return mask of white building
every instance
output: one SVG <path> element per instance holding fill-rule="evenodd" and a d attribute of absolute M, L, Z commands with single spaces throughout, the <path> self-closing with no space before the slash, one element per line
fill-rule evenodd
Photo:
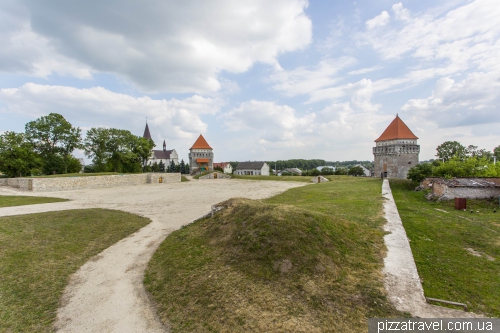
<path fill-rule="evenodd" d="M 234 172 L 234 174 L 239 175 L 258 175 L 269 176 L 269 165 L 265 162 L 260 162 L 256 161 L 258 162 L 240 162 L 236 168 Z"/>
<path fill-rule="evenodd" d="M 233 173 L 233 169 L 230 163 L 226 162 L 221 162 L 223 163 L 213 163 L 213 167 L 214 169 L 218 167 L 222 169 L 225 174 L 231 174 Z"/>
<path fill-rule="evenodd" d="M 371 177 L 371 171 L 365 167 L 360 164 L 356 164 L 355 166 L 358 166 L 362 168 L 365 176 L 367 177 Z"/>

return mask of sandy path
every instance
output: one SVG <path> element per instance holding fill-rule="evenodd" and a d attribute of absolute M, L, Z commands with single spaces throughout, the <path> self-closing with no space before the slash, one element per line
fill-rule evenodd
<path fill-rule="evenodd" d="M 391 233 L 384 236 L 384 241 L 388 250 L 387 255 L 384 259 L 384 281 L 385 287 L 388 293 L 388 298 L 398 310 L 408 312 L 417 317 L 426 318 L 470 318 L 475 317 L 477 318 L 484 317 L 473 313 L 461 311 L 438 306 L 431 305 L 426 302 L 423 290 L 407 236 L 400 217 L 387 179 L 384 180 L 382 187 L 382 194 L 384 198 L 384 211 L 387 222 L 383 229 Z"/>
<path fill-rule="evenodd" d="M 73 276 L 63 295 L 61 306 L 58 311 L 56 327 L 59 332 L 165 332 L 169 330 L 161 324 L 149 302 L 142 282 L 146 266 L 156 249 L 169 233 L 209 212 L 213 204 L 235 197 L 242 197 L 256 199 L 272 196 L 291 188 L 306 185 L 298 182 L 278 182 L 231 180 L 201 180 L 175 184 L 145 185 L 99 189 L 29 194 L 37 196 L 48 196 L 72 199 L 68 202 L 0 208 L 0 216 L 24 214 L 60 210 L 97 207 L 122 210 L 150 218 L 152 222 L 137 232 L 106 249 L 81 267 Z M 0 195 L 25 194 L 1 186 Z"/>

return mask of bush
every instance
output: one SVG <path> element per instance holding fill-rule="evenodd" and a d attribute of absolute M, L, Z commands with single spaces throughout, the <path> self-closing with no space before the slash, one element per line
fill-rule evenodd
<path fill-rule="evenodd" d="M 412 180 L 412 181 L 420 183 L 422 181 L 426 178 L 430 177 L 433 173 L 433 167 L 431 163 L 421 163 L 411 168 L 408 173 L 407 178 L 408 179 Z"/>

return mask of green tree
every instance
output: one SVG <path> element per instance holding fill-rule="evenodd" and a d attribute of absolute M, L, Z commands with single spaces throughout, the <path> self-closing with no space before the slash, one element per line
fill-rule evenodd
<path fill-rule="evenodd" d="M 500 145 L 496 147 L 495 147 L 493 151 L 493 155 L 496 156 L 498 162 L 499 160 L 500 162 Z"/>
<path fill-rule="evenodd" d="M 333 175 L 334 173 L 334 169 L 329 167 L 324 167 L 326 168 L 322 168 L 321 173 L 321 175 Z"/>
<path fill-rule="evenodd" d="M 85 155 L 89 158 L 91 158 L 94 165 L 95 172 L 102 172 L 107 171 L 106 168 L 107 159 L 109 158 L 109 153 L 107 150 L 107 142 L 109 138 L 109 130 L 105 128 L 91 128 L 87 133 L 86 137 L 84 141 L 84 145 Z"/>
<path fill-rule="evenodd" d="M 152 166 L 151 167 L 152 172 L 159 172 L 160 170 L 160 168 L 157 162 L 154 162 Z"/>
<path fill-rule="evenodd" d="M 169 167 L 169 172 L 172 173 L 176 172 L 176 166 L 173 160 L 172 159 Z"/>
<path fill-rule="evenodd" d="M 189 174 L 190 172 L 190 168 L 188 163 L 186 163 L 185 166 L 185 174 Z"/>
<path fill-rule="evenodd" d="M 466 158 L 467 156 L 467 149 L 458 142 L 456 141 L 446 141 L 440 145 L 436 148 L 437 152 L 436 156 L 440 159 L 444 161 L 448 161 L 449 160 L 453 157 L 455 156 L 462 160 Z"/>
<path fill-rule="evenodd" d="M 347 168 L 343 167 L 337 167 L 335 171 L 335 175 L 347 175 L 348 173 L 348 172 Z"/>
<path fill-rule="evenodd" d="M 186 166 L 184 160 L 183 162 L 183 158 L 182 160 L 181 158 L 180 169 L 181 174 L 185 174 L 189 172 L 186 170 Z"/>
<path fill-rule="evenodd" d="M 40 168 L 42 163 L 40 156 L 35 151 L 32 144 L 26 140 L 24 134 L 8 131 L 1 135 L 0 136 L 0 171 L 10 177 L 20 177 L 30 175 L 32 170 Z"/>
<path fill-rule="evenodd" d="M 429 177 L 433 174 L 433 165 L 430 163 L 421 163 L 409 169 L 408 173 L 407 178 L 415 182 L 420 182 Z"/>
<path fill-rule="evenodd" d="M 58 172 L 67 174 L 68 164 L 71 160 L 67 157 L 76 149 L 81 147 L 81 132 L 80 128 L 74 127 L 61 115 L 56 113 L 49 113 L 51 114 L 39 118 L 26 124 L 25 129 L 26 139 L 32 143 L 42 158 L 44 163 L 44 171 L 54 174 Z"/>
<path fill-rule="evenodd" d="M 364 174 L 364 170 L 359 166 L 352 166 L 348 171 L 348 175 L 357 176 L 363 176 Z"/>
<path fill-rule="evenodd" d="M 163 172 L 167 171 L 165 169 L 165 162 L 164 164 L 162 160 L 160 160 L 159 167 L 159 172 Z"/>

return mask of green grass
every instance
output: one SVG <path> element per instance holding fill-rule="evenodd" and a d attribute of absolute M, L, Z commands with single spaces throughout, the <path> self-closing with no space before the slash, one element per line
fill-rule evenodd
<path fill-rule="evenodd" d="M 498 200 L 467 200 L 467 212 L 455 210 L 453 201 L 443 202 L 433 202 L 425 200 L 423 192 L 411 191 L 415 188 L 410 183 L 403 181 L 391 181 L 392 192 L 409 239 L 419 274 L 423 281 L 424 292 L 427 297 L 449 300 L 468 304 L 470 310 L 474 312 L 483 313 L 489 316 L 500 317 L 500 212 L 498 212 Z M 480 256 L 474 256 L 467 249 L 471 249 L 477 252 Z M 495 207 L 497 212 L 492 212 Z M 471 208 L 475 213 L 470 213 Z"/>
<path fill-rule="evenodd" d="M 62 292 L 69 280 L 69 276 L 93 256 L 149 223 L 148 219 L 124 212 L 100 209 L 89 209 L 43 213 L 8 217 L 0 217 L 0 332 L 51 332 Z"/>
<path fill-rule="evenodd" d="M 5 207 L 25 205 L 38 204 L 49 203 L 69 201 L 66 199 L 55 198 L 47 197 L 40 197 L 20 196 L 0 196 L 0 207 Z"/>
<path fill-rule="evenodd" d="M 182 175 L 181 176 L 181 182 L 189 182 L 190 180 L 186 177 Z"/>
<path fill-rule="evenodd" d="M 399 317 L 408 315 L 396 311 L 386 299 L 381 271 L 385 249 L 381 227 L 385 221 L 381 214 L 381 180 L 346 177 L 331 182 L 292 189 L 282 194 L 263 201 L 233 199 L 221 204 L 224 208 L 212 217 L 200 220 L 172 233 L 161 245 L 150 262 L 145 275 L 145 285 L 157 307 L 161 320 L 168 322 L 173 332 L 357 332 L 366 330 L 368 317 Z M 285 269 L 288 261 L 293 265 L 289 270 Z"/>

